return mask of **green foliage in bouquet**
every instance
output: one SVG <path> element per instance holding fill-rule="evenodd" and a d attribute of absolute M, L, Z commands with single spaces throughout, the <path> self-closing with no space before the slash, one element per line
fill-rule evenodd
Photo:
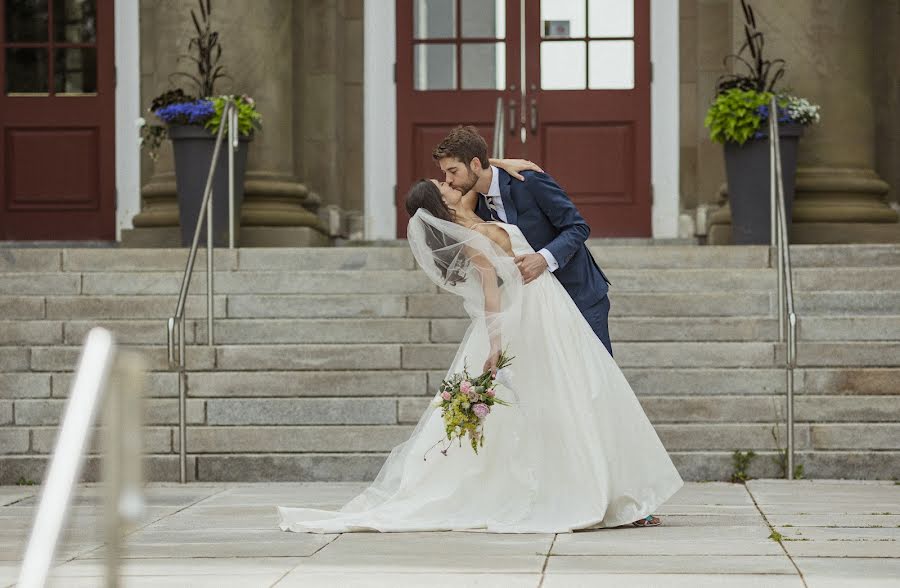
<path fill-rule="evenodd" d="M 496 396 L 495 387 L 498 378 L 488 370 L 475 378 L 471 377 L 464 364 L 464 370 L 442 381 L 439 392 L 439 399 L 435 404 L 442 409 L 442 416 L 445 426 L 446 439 L 451 443 L 456 438 L 461 446 L 463 437 L 468 437 L 471 446 L 475 453 L 484 445 L 484 421 L 493 406 L 497 404 L 509 406 L 509 403 Z M 510 357 L 504 350 L 500 356 L 497 364 L 498 372 L 509 366 L 514 357 Z M 440 452 L 446 455 L 450 444 Z"/>

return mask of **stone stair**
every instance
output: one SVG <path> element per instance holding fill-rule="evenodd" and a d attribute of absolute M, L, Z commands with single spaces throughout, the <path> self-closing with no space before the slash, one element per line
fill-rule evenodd
<path fill-rule="evenodd" d="M 374 477 L 390 448 L 407 437 L 444 373 L 468 321 L 458 300 L 437 290 L 419 271 L 406 247 L 348 247 L 216 251 L 216 346 L 206 346 L 204 258 L 201 252 L 188 303 L 188 469 L 192 479 L 214 481 L 366 480 Z M 779 343 L 774 291 L 777 278 L 766 247 L 705 247 L 689 245 L 621 245 L 594 241 L 592 251 L 612 281 L 610 326 L 615 356 L 685 480 L 730 479 L 734 450 L 757 452 L 748 472 L 756 478 L 782 475 L 773 457 L 784 444 L 785 344 Z M 113 329 L 122 345 L 142 351 L 150 364 L 145 415 L 146 476 L 153 481 L 178 479 L 177 380 L 165 367 L 165 318 L 172 313 L 186 257 L 186 250 L 55 249 L 1 248 L 0 253 L 0 485 L 42 478 L 82 340 L 95 324 Z M 792 246 L 800 337 L 795 403 L 797 463 L 803 464 L 805 477 L 887 479 L 900 475 L 900 246 L 888 245 Z M 84 476 L 96 479 L 99 461 L 93 452 Z"/>

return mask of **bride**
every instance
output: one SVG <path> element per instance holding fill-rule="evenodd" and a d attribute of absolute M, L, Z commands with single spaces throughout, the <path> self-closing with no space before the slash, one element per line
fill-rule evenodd
<path fill-rule="evenodd" d="M 659 525 L 652 513 L 684 484 L 622 372 L 559 281 L 548 270 L 525 286 L 513 257 L 534 252 L 517 226 L 496 221 L 485 222 L 475 214 L 477 193 L 463 194 L 437 180 L 423 180 L 412 186 L 405 203 L 412 218 L 406 234 L 420 267 L 442 288 L 460 296 L 471 320 L 447 375 L 474 369 L 495 370 L 498 353 L 504 349 L 514 360 L 500 375 L 496 394 L 510 405 L 495 405 L 482 422 L 484 443 L 475 454 L 468 442 L 448 442 L 439 406 L 433 401 L 425 410 L 409 439 L 392 450 L 373 483 L 339 510 L 278 507 L 283 531 L 323 533 L 479 530 L 508 533 L 561 533 L 587 528 Z M 444 450 L 433 450 L 443 440 Z"/>

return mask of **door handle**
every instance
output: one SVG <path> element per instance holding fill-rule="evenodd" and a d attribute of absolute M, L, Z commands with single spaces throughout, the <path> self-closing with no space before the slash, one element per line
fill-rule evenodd
<path fill-rule="evenodd" d="M 516 129 L 517 123 L 515 116 L 516 110 L 515 103 L 514 99 L 509 101 L 508 120 L 508 128 L 510 134 L 514 134 Z"/>
<path fill-rule="evenodd" d="M 530 129 L 532 134 L 537 136 L 538 128 L 538 113 L 537 102 L 535 98 L 532 98 L 530 104 Z"/>

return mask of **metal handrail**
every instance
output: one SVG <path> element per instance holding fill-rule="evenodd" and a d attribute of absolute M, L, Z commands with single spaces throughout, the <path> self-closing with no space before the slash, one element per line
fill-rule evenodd
<path fill-rule="evenodd" d="M 493 157 L 502 159 L 505 155 L 505 142 L 506 138 L 505 127 L 505 114 L 503 97 L 498 97 L 496 106 L 493 143 L 492 147 Z"/>
<path fill-rule="evenodd" d="M 179 403 L 179 427 L 180 481 L 185 484 L 187 477 L 186 466 L 186 357 L 184 336 L 186 328 L 185 309 L 187 296 L 197 254 L 202 223 L 201 219 L 206 215 L 207 240 L 207 346 L 214 346 L 214 274 L 213 263 L 214 257 L 212 184 L 223 139 L 227 128 L 230 146 L 228 157 L 229 211 L 229 246 L 234 249 L 234 152 L 239 146 L 237 109 L 233 99 L 228 98 L 224 104 L 221 122 L 217 134 L 191 247 L 189 254 L 180 289 L 175 314 L 167 320 L 167 354 L 169 367 L 178 371 Z M 178 347 L 178 354 L 176 359 L 175 350 L 176 340 Z"/>
<path fill-rule="evenodd" d="M 140 445 L 140 399 L 144 367 L 141 359 L 133 354 L 119 354 L 111 333 L 103 328 L 93 328 L 86 337 L 50 463 L 45 477 L 35 520 L 26 549 L 17 585 L 23 588 L 34 588 L 45 586 L 76 486 L 79 481 L 90 434 L 101 403 L 106 405 L 106 439 L 103 463 L 103 477 L 106 482 L 107 498 L 105 505 L 107 552 L 107 586 L 116 586 L 118 581 L 119 551 L 125 521 L 137 521 L 143 512 Z"/>
<path fill-rule="evenodd" d="M 795 312 L 788 230 L 780 149 L 778 115 L 776 100 L 773 95 L 770 106 L 769 121 L 770 173 L 770 206 L 771 246 L 777 254 L 778 282 L 778 292 L 779 342 L 787 342 L 787 349 L 785 366 L 786 386 L 787 438 L 787 479 L 793 479 L 794 473 L 794 370 L 797 366 L 797 316 Z"/>

